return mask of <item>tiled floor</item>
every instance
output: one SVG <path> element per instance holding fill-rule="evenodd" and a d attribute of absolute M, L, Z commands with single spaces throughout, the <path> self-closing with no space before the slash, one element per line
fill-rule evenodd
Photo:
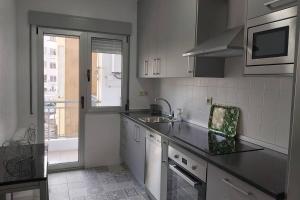
<path fill-rule="evenodd" d="M 114 166 L 112 167 L 104 167 L 92 169 L 84 170 L 78 170 L 74 171 L 49 174 L 49 194 L 50 200 L 119 200 L 123 199 L 130 200 L 149 200 L 144 190 L 137 184 L 128 171 L 128 170 L 121 166 Z"/>
<path fill-rule="evenodd" d="M 54 164 L 68 162 L 77 162 L 78 160 L 78 150 L 59 151 L 53 151 L 49 150 L 48 155 L 48 161 L 50 164 Z"/>

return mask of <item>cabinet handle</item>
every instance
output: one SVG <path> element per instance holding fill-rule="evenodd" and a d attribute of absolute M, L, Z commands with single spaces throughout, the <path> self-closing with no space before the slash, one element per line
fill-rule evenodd
<path fill-rule="evenodd" d="M 153 75 L 157 75 L 157 60 L 155 57 L 154 62 L 153 71 Z"/>
<path fill-rule="evenodd" d="M 144 75 L 148 75 L 148 62 L 146 59 L 144 62 Z"/>
<path fill-rule="evenodd" d="M 250 193 L 245 191 L 237 186 L 236 186 L 229 181 L 229 180 L 225 178 L 221 180 L 225 183 L 225 184 L 229 186 L 235 190 L 246 196 L 248 196 L 252 194 Z"/>
<path fill-rule="evenodd" d="M 264 7 L 265 6 L 270 8 L 275 7 L 277 7 L 272 5 L 276 3 L 283 1 L 281 0 L 274 0 L 264 3 Z M 295 0 L 290 2 L 284 3 L 286 4 L 291 3 L 297 1 Z"/>
<path fill-rule="evenodd" d="M 190 61 L 190 56 L 188 56 L 188 71 L 186 72 L 191 73 L 193 73 L 193 70 L 191 70 Z"/>
<path fill-rule="evenodd" d="M 140 142 L 140 127 L 136 125 L 136 139 L 135 140 L 136 142 Z"/>
<path fill-rule="evenodd" d="M 157 74 L 155 75 L 160 75 L 160 65 L 161 61 L 160 63 L 161 59 L 159 58 L 156 59 L 157 70 Z"/>

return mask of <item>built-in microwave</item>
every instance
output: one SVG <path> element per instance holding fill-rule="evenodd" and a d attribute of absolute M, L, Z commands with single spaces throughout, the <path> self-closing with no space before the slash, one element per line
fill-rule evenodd
<path fill-rule="evenodd" d="M 294 68 L 296 33 L 297 7 L 292 7 L 287 9 L 271 13 L 267 15 L 252 19 L 247 21 L 247 31 L 246 59 L 245 74 L 271 74 L 285 74 L 283 75 L 293 74 Z"/>

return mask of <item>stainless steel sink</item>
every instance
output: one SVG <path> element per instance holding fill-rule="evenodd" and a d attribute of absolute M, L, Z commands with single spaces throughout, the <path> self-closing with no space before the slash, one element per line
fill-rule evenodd
<path fill-rule="evenodd" d="M 145 123 L 165 123 L 174 122 L 175 120 L 176 119 L 171 119 L 167 117 L 161 116 L 152 116 L 148 117 L 142 117 L 138 119 L 142 121 Z"/>

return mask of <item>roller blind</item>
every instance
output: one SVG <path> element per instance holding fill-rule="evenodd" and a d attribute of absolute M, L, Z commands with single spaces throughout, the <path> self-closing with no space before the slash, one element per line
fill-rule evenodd
<path fill-rule="evenodd" d="M 117 54 L 121 54 L 122 52 L 122 42 L 118 40 L 102 39 L 97 38 L 93 38 L 92 41 L 92 52 L 99 53 Z"/>
<path fill-rule="evenodd" d="M 45 27 L 58 28 L 74 30 L 87 31 L 103 33 L 115 34 L 124 35 L 131 35 L 131 31 L 132 27 L 131 23 L 125 22 L 115 21 L 103 19 L 88 18 L 86 17 L 67 15 L 54 13 L 50 13 L 35 11 L 29 11 L 28 18 L 29 24 L 34 25 Z"/>

